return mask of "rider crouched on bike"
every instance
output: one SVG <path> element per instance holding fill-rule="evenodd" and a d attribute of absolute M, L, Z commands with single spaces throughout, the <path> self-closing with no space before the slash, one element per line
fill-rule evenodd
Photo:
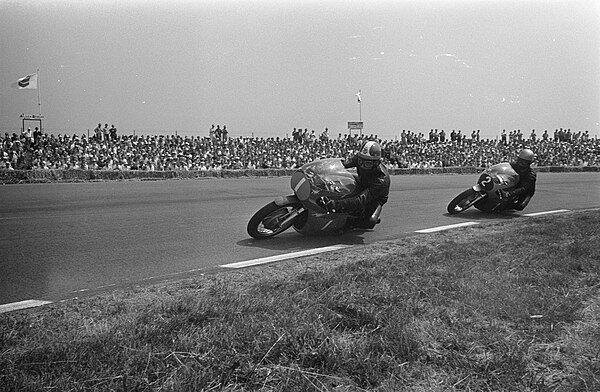
<path fill-rule="evenodd" d="M 500 190 L 498 191 L 501 201 L 501 205 L 499 209 L 513 209 L 521 211 L 526 207 L 535 193 L 536 175 L 531 166 L 535 158 L 535 155 L 531 149 L 524 149 L 520 151 L 516 160 L 509 163 L 512 167 L 519 175 L 519 181 L 511 190 Z"/>
<path fill-rule="evenodd" d="M 342 161 L 345 168 L 349 168 L 356 167 L 358 176 L 357 183 L 359 193 L 354 196 L 338 200 L 333 200 L 327 197 L 323 197 L 318 200 L 318 203 L 329 212 L 345 212 L 356 213 L 361 217 L 349 223 L 352 227 L 367 229 L 371 229 L 380 222 L 380 215 L 383 205 L 387 202 L 389 193 L 390 183 L 390 176 L 386 167 L 382 162 L 381 146 L 376 141 L 368 141 L 362 144 L 358 152 Z"/>

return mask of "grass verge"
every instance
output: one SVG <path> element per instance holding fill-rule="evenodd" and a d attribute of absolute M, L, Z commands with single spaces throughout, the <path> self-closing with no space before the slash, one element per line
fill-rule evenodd
<path fill-rule="evenodd" d="M 406 238 L 313 257 L 124 292 L 119 292 L 0 315 L 0 385 L 3 391 L 208 391 L 215 390 L 306 391 L 430 391 L 473 390 L 596 391 L 600 389 L 600 211 L 584 211 L 555 216 L 522 219 Z"/>

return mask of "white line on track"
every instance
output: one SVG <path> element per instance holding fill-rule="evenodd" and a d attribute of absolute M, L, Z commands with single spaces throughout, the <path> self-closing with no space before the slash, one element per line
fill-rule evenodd
<path fill-rule="evenodd" d="M 426 229 L 418 230 L 414 232 L 421 233 L 429 233 L 446 230 L 462 227 L 474 225 L 479 224 L 476 222 L 464 222 L 462 223 L 444 226 L 440 226 Z"/>
<path fill-rule="evenodd" d="M 565 209 L 562 209 L 558 210 L 546 211 L 534 213 L 523 214 L 523 216 L 527 216 L 529 217 L 542 215 L 560 213 L 569 212 L 570 210 Z"/>
<path fill-rule="evenodd" d="M 25 300 L 23 301 L 17 302 L 1 305 L 0 306 L 0 313 L 2 313 L 19 310 L 46 305 L 53 302 L 48 301 L 36 300 Z"/>
<path fill-rule="evenodd" d="M 351 245 L 335 245 L 331 246 L 323 247 L 303 251 L 290 253 L 268 257 L 251 260 L 246 261 L 220 265 L 220 267 L 227 268 L 241 268 L 269 263 L 284 260 L 327 252 L 334 251 L 346 248 L 351 247 Z"/>
<path fill-rule="evenodd" d="M 219 267 L 236 269 L 290 259 L 300 257 L 314 255 L 327 252 L 339 250 L 351 247 L 351 245 L 334 245 L 297 252 L 245 261 L 221 265 Z M 36 307 L 46 305 L 52 303 L 51 301 L 35 300 L 26 300 L 22 301 L 0 305 L 0 314 L 2 313 Z M 436 227 L 414 231 L 418 233 L 429 233 L 480 224 L 477 222 L 464 222 L 457 224 Z M 558 210 L 546 211 L 541 212 L 524 214 L 522 215 L 529 217 L 536 216 L 559 213 L 569 212 L 571 210 L 563 209 Z M 82 289 L 77 292 L 84 292 L 88 289 Z M 108 285 L 102 287 L 109 287 L 114 285 Z M 180 275 L 178 273 L 172 275 Z M 187 271 L 192 272 L 197 270 Z"/>

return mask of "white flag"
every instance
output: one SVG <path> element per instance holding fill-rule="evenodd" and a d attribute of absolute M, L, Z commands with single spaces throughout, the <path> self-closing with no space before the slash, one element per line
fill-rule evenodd
<path fill-rule="evenodd" d="M 12 88 L 21 89 L 37 89 L 38 87 L 38 77 L 37 73 L 35 74 L 31 74 L 19 79 L 11 85 Z"/>
<path fill-rule="evenodd" d="M 357 102 L 360 104 L 362 100 L 361 97 L 361 92 L 360 90 L 355 94 L 357 97 Z"/>

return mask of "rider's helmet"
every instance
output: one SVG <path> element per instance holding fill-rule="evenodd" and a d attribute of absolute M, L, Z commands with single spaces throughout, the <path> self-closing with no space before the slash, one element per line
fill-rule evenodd
<path fill-rule="evenodd" d="M 381 147 L 378 142 L 372 141 L 368 141 L 362 145 L 357 155 L 358 157 L 358 165 L 361 169 L 366 170 L 374 170 L 380 164 L 382 157 Z"/>
<path fill-rule="evenodd" d="M 527 168 L 531 165 L 535 158 L 535 155 L 532 150 L 528 149 L 523 149 L 519 153 L 515 163 L 513 164 L 519 168 L 523 168 L 521 169 Z"/>

